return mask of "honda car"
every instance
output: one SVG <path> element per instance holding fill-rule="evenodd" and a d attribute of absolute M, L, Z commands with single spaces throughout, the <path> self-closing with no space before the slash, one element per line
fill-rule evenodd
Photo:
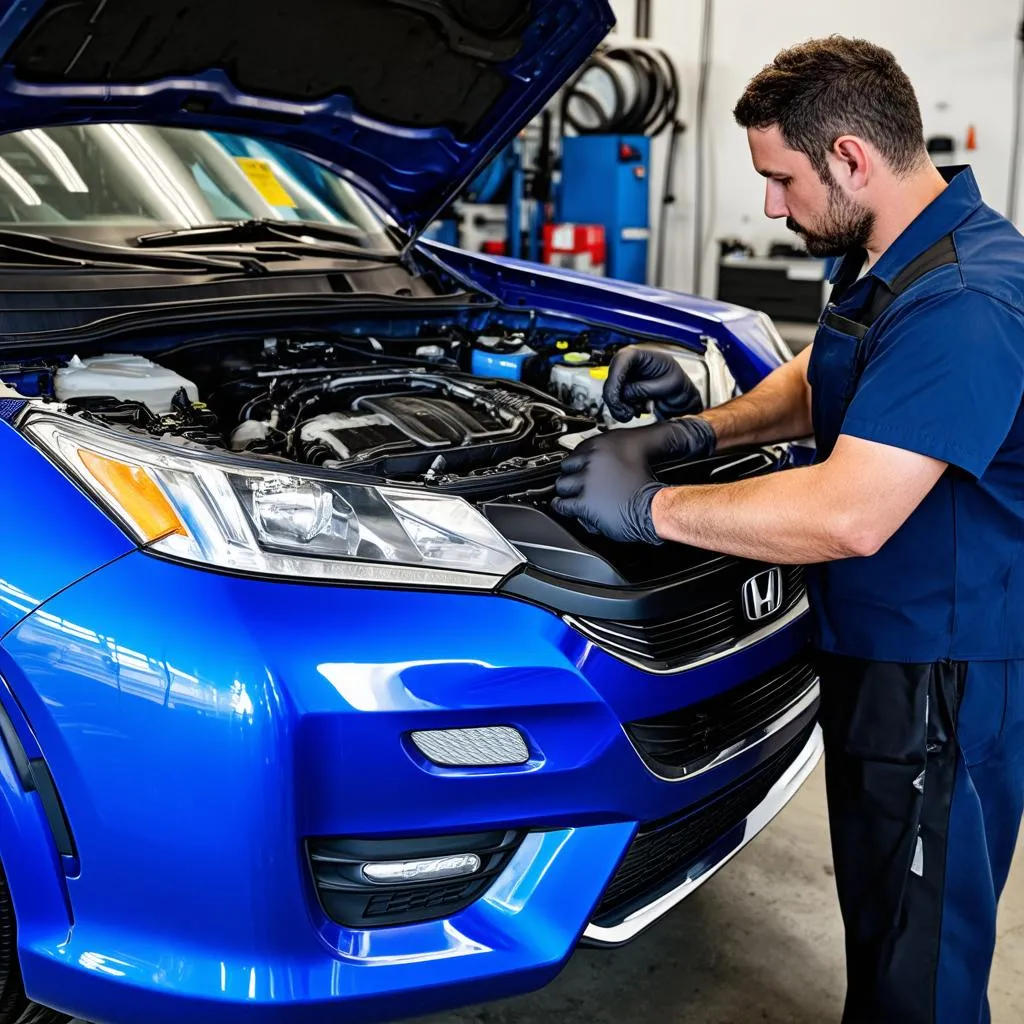
<path fill-rule="evenodd" d="M 801 569 L 750 562 L 688 547 L 612 544 L 550 508 L 560 462 L 584 437 L 650 423 L 614 424 L 600 395 L 611 358 L 626 345 L 664 346 L 681 363 L 709 407 L 748 389 L 790 355 L 768 318 L 743 308 L 429 243 L 422 233 L 472 176 L 547 104 L 613 25 L 606 0 L 293 0 L 292 4 L 139 0 L 0 0 L 0 690 L 0 1024 L 84 1019 L 102 1024 L 384 1021 L 524 992 L 551 981 L 579 945 L 619 946 L 656 922 L 748 843 L 792 797 L 820 757 L 816 676 L 807 654 Z M 669 484 L 736 480 L 806 462 L 808 448 L 781 443 L 656 468 Z"/>

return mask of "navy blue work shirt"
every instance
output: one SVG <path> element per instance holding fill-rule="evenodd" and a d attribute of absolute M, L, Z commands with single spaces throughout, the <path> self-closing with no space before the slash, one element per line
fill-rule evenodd
<path fill-rule="evenodd" d="M 863 369 L 842 424 L 841 433 L 923 454 L 950 464 L 948 470 L 896 534 L 874 556 L 841 560 L 808 569 L 814 639 L 820 650 L 883 661 L 996 660 L 1024 658 L 1024 238 L 1011 223 L 984 204 L 972 171 L 963 168 L 871 268 L 840 297 L 834 311 L 850 318 L 865 305 L 873 277 L 889 284 L 918 256 L 943 238 L 951 235 L 958 261 L 927 274 L 896 299 L 865 336 Z"/>

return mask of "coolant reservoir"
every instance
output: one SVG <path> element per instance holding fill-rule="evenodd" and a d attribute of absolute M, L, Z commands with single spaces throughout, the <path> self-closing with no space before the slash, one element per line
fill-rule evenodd
<path fill-rule="evenodd" d="M 126 354 L 108 354 L 84 359 L 74 356 L 67 367 L 57 370 L 54 384 L 56 397 L 62 401 L 75 398 L 95 396 L 110 396 L 121 400 L 142 402 L 157 416 L 170 412 L 172 398 L 183 387 L 190 401 L 198 401 L 197 386 L 176 373 L 141 356 Z"/>

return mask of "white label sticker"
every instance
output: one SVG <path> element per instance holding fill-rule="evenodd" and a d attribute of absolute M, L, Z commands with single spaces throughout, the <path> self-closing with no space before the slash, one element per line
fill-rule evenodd
<path fill-rule="evenodd" d="M 552 236 L 552 245 L 554 249 L 567 250 L 571 251 L 574 247 L 575 235 L 575 226 L 572 224 L 560 224 L 553 229 Z"/>

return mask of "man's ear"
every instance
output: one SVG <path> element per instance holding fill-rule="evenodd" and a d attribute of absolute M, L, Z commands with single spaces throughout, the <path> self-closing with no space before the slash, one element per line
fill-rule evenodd
<path fill-rule="evenodd" d="M 866 186 L 872 165 L 871 157 L 864 142 L 855 136 L 847 135 L 838 138 L 833 145 L 829 160 L 836 181 L 849 192 L 858 191 Z"/>

